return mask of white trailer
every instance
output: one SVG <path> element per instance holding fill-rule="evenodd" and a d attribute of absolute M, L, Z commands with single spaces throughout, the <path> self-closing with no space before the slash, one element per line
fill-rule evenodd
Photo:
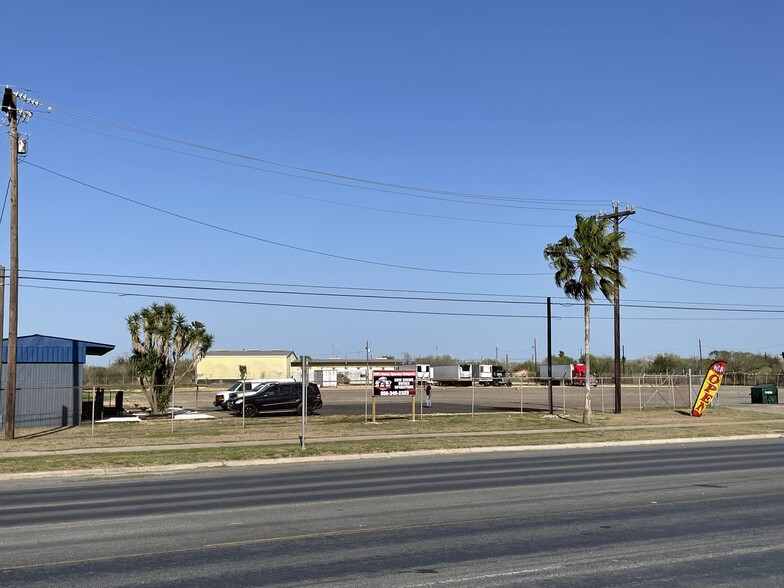
<path fill-rule="evenodd" d="M 458 365 L 436 366 L 432 366 L 432 381 L 436 384 L 443 386 L 467 386 L 472 383 L 473 371 L 471 364 L 456 364 Z"/>

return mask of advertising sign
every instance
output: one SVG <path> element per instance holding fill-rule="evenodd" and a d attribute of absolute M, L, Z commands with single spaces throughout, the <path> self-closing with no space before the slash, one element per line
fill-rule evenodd
<path fill-rule="evenodd" d="M 373 371 L 373 390 L 374 396 L 411 396 L 416 395 L 416 371 Z"/>
<path fill-rule="evenodd" d="M 726 361 L 717 361 L 712 364 L 705 377 L 692 409 L 691 415 L 699 418 L 715 396 L 722 381 L 727 365 Z"/>

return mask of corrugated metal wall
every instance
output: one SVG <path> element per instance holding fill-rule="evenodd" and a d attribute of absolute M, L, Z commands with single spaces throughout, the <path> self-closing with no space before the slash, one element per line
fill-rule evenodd
<path fill-rule="evenodd" d="M 15 428 L 75 426 L 80 424 L 81 410 L 82 364 L 68 363 L 18 363 L 17 368 L 17 382 L 15 420 Z M 5 388 L 0 393 L 0 406 L 5 407 Z M 6 382 L 6 365 L 2 365 L 2 383 Z M 0 411 L 0 423 L 4 424 L 4 411 Z"/>

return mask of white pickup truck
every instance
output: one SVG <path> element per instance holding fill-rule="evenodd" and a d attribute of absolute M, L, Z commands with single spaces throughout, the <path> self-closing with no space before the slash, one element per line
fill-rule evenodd
<path fill-rule="evenodd" d="M 294 378 L 271 378 L 267 379 L 254 379 L 238 380 L 233 384 L 224 390 L 217 392 L 213 406 L 222 408 L 224 410 L 228 410 L 228 403 L 230 395 L 241 398 L 244 395 L 253 391 L 264 384 L 272 382 L 295 382 Z"/>

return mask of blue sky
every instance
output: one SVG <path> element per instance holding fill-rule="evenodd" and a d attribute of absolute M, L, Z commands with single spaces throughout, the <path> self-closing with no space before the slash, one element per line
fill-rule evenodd
<path fill-rule="evenodd" d="M 545 299 L 553 298 L 553 349 L 577 356 L 583 348 L 582 309 L 557 288 L 541 250 L 573 230 L 574 217 L 634 205 L 636 213 L 621 224 L 638 256 L 624 267 L 629 287 L 622 293 L 622 343 L 629 359 L 671 352 L 687 356 L 723 349 L 779 354 L 784 351 L 783 254 L 784 124 L 784 4 L 772 1 L 659 1 L 527 2 L 399 1 L 137 2 L 77 2 L 40 2 L 6 29 L 3 83 L 44 102 L 20 131 L 29 135 L 29 152 L 20 165 L 20 335 L 39 333 L 115 344 L 117 351 L 97 364 L 130 350 L 124 317 L 154 301 L 171 300 L 191 320 L 201 320 L 215 336 L 217 349 L 285 348 L 316 357 L 364 357 L 366 339 L 374 356 L 450 354 L 470 361 L 492 356 L 521 362 L 546 353 Z M 612 355 L 612 310 L 606 303 L 593 310 L 592 353 Z M 9 268 L 8 205 L 0 223 L 0 261 Z"/>

